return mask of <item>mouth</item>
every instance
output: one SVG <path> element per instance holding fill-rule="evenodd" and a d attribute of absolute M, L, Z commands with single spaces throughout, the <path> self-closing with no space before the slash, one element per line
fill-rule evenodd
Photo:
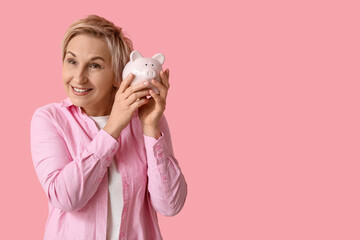
<path fill-rule="evenodd" d="M 71 87 L 72 89 L 74 94 L 80 96 L 84 95 L 88 93 L 94 89 L 90 88 L 80 88 L 72 86 Z"/>

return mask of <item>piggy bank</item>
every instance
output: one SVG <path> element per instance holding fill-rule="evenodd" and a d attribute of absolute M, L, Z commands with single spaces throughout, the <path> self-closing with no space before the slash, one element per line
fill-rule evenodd
<path fill-rule="evenodd" d="M 130 55 L 130 60 L 125 66 L 123 70 L 122 77 L 124 80 L 130 73 L 134 74 L 134 78 L 130 86 L 144 81 L 149 81 L 149 87 L 157 94 L 159 94 L 159 90 L 151 83 L 151 79 L 154 79 L 159 82 L 161 81 L 160 76 L 160 72 L 162 69 L 162 65 L 165 60 L 164 54 L 160 53 L 155 54 L 152 58 L 145 58 L 137 51 L 132 51 Z"/>

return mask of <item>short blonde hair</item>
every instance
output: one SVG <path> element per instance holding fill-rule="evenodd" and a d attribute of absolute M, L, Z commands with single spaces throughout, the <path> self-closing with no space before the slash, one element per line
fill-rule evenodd
<path fill-rule="evenodd" d="M 68 29 L 64 36 L 62 43 L 62 61 L 64 61 L 68 45 L 71 39 L 76 36 L 81 34 L 85 34 L 105 40 L 107 42 L 110 54 L 111 55 L 112 67 L 116 80 L 119 81 L 122 79 L 122 72 L 125 65 L 129 60 L 131 51 L 133 50 L 133 45 L 130 39 L 124 35 L 121 28 L 116 26 L 111 22 L 104 18 L 96 15 L 90 15 L 85 18 L 75 21 Z"/>

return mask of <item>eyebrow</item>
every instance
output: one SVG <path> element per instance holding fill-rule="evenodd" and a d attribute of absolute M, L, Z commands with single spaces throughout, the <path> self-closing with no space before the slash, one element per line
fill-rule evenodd
<path fill-rule="evenodd" d="M 103 61 L 104 63 L 105 61 L 102 57 L 98 56 L 94 56 L 96 57 L 93 57 L 89 60 L 95 60 L 99 59 Z M 72 52 L 71 51 L 67 51 L 66 54 L 70 53 L 72 55 L 75 57 L 77 56 Z"/>

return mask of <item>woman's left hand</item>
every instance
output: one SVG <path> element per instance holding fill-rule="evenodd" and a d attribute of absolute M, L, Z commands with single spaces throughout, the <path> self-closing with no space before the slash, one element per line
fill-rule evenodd
<path fill-rule="evenodd" d="M 155 93 L 155 92 L 151 90 L 149 91 L 151 96 L 148 103 L 144 105 L 139 108 L 138 113 L 140 120 L 142 124 L 143 132 L 145 135 L 153 137 L 157 139 L 161 136 L 159 127 L 159 123 L 166 106 L 166 99 L 169 87 L 170 87 L 169 82 L 169 68 L 165 71 L 161 71 L 160 76 L 161 82 L 158 82 L 152 78 L 151 82 L 155 87 L 159 89 L 159 95 Z"/>

